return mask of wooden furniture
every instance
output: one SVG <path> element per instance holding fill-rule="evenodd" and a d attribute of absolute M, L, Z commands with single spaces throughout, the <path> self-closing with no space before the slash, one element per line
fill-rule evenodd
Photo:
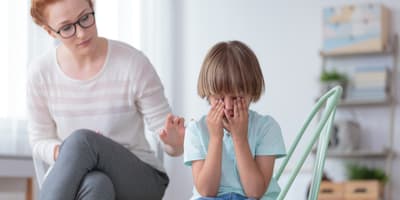
<path fill-rule="evenodd" d="M 9 135 L 1 133 L 0 136 L 0 179 L 12 179 L 16 178 L 21 179 L 21 178 L 26 179 L 26 183 L 25 200 L 33 200 L 34 198 L 33 179 L 35 175 L 34 170 L 31 154 L 30 148 L 26 136 L 22 137 L 18 137 L 14 135 Z"/>
<path fill-rule="evenodd" d="M 376 180 L 361 180 L 357 181 L 350 181 L 339 183 L 325 181 L 321 183 L 321 187 L 320 187 L 318 200 L 381 200 L 383 196 L 383 186 Z"/>
<path fill-rule="evenodd" d="M 320 187 L 318 200 L 343 200 L 344 198 L 344 184 L 342 183 L 336 183 L 328 181 L 324 181 L 322 182 Z"/>
<path fill-rule="evenodd" d="M 357 200 L 361 199 L 370 200 L 379 200 L 382 198 L 383 194 L 383 186 L 376 180 L 372 180 L 368 181 L 350 181 L 345 183 L 344 192 L 344 196 L 346 200 Z"/>
<path fill-rule="evenodd" d="M 364 121 L 366 118 L 370 120 L 374 117 L 381 125 L 382 129 L 378 131 L 374 130 L 369 133 L 362 133 L 363 137 L 368 137 L 368 134 L 372 134 L 376 133 L 382 135 L 383 144 L 375 148 L 369 148 L 368 144 L 353 151 L 345 152 L 327 152 L 327 157 L 334 159 L 363 159 L 367 160 L 380 159 L 384 160 L 384 166 L 387 175 L 391 176 L 394 156 L 396 156 L 394 150 L 394 142 L 396 110 L 398 106 L 397 101 L 398 84 L 397 79 L 399 65 L 398 54 L 398 46 L 399 44 L 398 35 L 393 35 L 389 40 L 388 44 L 383 50 L 345 53 L 330 54 L 325 52 L 320 52 L 322 60 L 321 71 L 337 69 L 343 72 L 350 74 L 355 67 L 362 65 L 378 66 L 381 65 L 387 66 L 388 70 L 387 85 L 385 98 L 377 99 L 347 99 L 346 94 L 338 106 L 338 114 L 349 114 L 353 116 L 355 121 L 360 122 L 361 127 L 365 126 L 368 127 L 368 121 Z M 385 199 L 390 200 L 395 199 L 391 196 L 392 188 L 390 180 L 385 186 L 386 191 Z M 371 109 L 382 111 L 379 116 L 372 112 L 367 112 Z M 362 113 L 358 117 L 356 113 Z M 364 127 L 364 130 L 369 129 Z"/>

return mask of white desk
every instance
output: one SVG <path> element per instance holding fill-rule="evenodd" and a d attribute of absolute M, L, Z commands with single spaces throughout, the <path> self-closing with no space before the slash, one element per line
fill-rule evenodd
<path fill-rule="evenodd" d="M 27 136 L 20 136 L 18 137 L 1 133 L 0 134 L 0 178 L 22 178 L 26 179 L 26 200 L 33 200 L 33 179 L 35 175 L 31 152 L 27 138 Z"/>

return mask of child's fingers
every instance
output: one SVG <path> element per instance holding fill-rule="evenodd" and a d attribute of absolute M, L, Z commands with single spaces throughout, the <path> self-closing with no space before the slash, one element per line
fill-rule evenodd
<path fill-rule="evenodd" d="M 220 100 L 219 106 L 217 112 L 217 117 L 220 118 L 224 115 L 224 103 L 221 101 Z"/>
<path fill-rule="evenodd" d="M 233 107 L 234 105 L 233 113 L 234 111 L 234 117 L 239 117 L 240 115 L 239 108 L 239 104 L 238 100 L 234 100 Z"/>
<path fill-rule="evenodd" d="M 210 108 L 215 110 L 219 104 L 220 100 L 219 99 L 215 101 L 214 101 L 211 106 L 212 107 Z"/>
<path fill-rule="evenodd" d="M 209 115 L 212 119 L 216 119 L 221 111 L 222 107 L 223 109 L 222 104 L 223 103 L 219 100 L 217 100 L 217 101 L 211 109 L 209 113 Z"/>
<path fill-rule="evenodd" d="M 178 123 L 176 123 L 180 126 L 183 126 L 184 124 L 184 118 L 182 117 L 178 119 Z"/>
<path fill-rule="evenodd" d="M 245 102 L 244 98 L 240 98 L 240 99 L 238 103 L 239 109 L 241 113 L 245 112 Z"/>
<path fill-rule="evenodd" d="M 224 127 L 229 127 L 230 119 L 231 118 L 224 118 L 222 121 Z"/>

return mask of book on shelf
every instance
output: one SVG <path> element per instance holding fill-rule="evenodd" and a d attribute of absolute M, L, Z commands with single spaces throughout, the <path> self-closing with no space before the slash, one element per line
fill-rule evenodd
<path fill-rule="evenodd" d="M 389 84 L 389 75 L 390 71 L 388 67 L 384 66 L 361 66 L 356 68 L 353 74 L 351 75 L 349 87 L 347 91 L 347 95 L 346 96 L 347 100 L 372 100 L 377 101 L 382 100 L 386 100 L 388 96 Z"/>

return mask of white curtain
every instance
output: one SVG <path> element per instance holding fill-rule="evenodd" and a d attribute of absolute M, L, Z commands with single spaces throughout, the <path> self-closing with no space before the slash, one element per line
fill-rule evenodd
<path fill-rule="evenodd" d="M 99 35 L 107 38 L 116 40 L 123 41 L 133 46 L 138 49 L 141 49 L 141 34 L 140 30 L 141 18 L 141 0 L 118 0 L 114 1 L 104 0 L 96 0 L 95 3 L 96 18 L 96 22 L 98 29 Z"/>
<path fill-rule="evenodd" d="M 25 71 L 26 67 L 27 50 L 27 39 L 26 35 L 27 31 L 26 20 L 22 16 L 26 16 L 27 8 L 27 2 L 7 1 L 5 6 L 0 7 L 2 29 L 0 38 L 4 41 L 1 42 L 1 56 L 0 61 L 1 65 L 0 70 L 0 118 L 24 118 L 25 114 L 24 110 L 25 94 L 25 87 L 24 82 L 26 75 Z"/>
<path fill-rule="evenodd" d="M 27 15 L 28 1 L 15 1 L 9 0 L 1 3 L 4 5 L 0 7 L 0 23 L 3 27 L 0 33 L 0 38 L 1 42 L 0 49 L 0 136 L 5 135 L 15 136 L 19 133 L 24 133 L 25 122 L 24 121 L 26 115 L 25 108 L 25 88 L 26 72 L 28 52 L 27 47 L 27 34 L 28 36 Z"/>

